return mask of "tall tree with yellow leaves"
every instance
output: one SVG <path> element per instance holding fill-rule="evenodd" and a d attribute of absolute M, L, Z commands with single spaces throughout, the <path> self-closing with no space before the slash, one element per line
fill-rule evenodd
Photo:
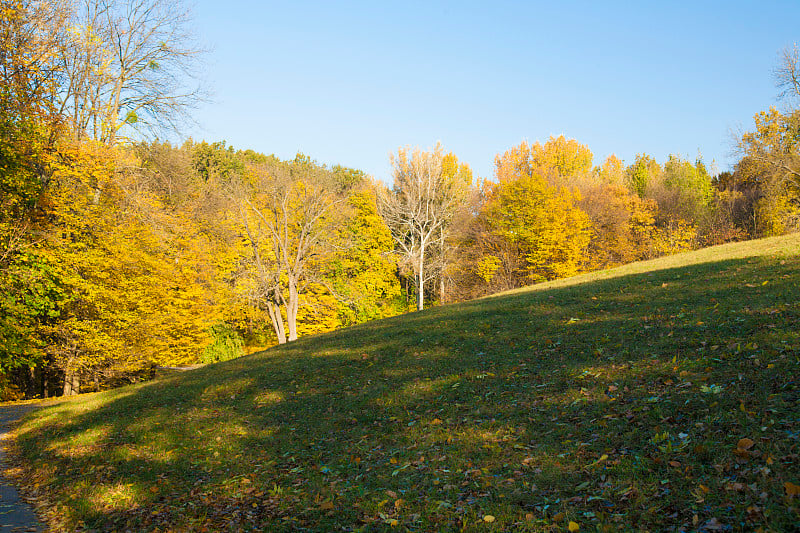
<path fill-rule="evenodd" d="M 515 175 L 500 164 L 497 171 L 505 174 L 506 180 L 497 184 L 486 206 L 486 217 L 492 231 L 518 246 L 520 254 L 524 258 L 525 272 L 529 279 L 536 282 L 570 276 L 578 272 L 584 259 L 584 253 L 590 241 L 591 222 L 588 216 L 575 205 L 580 197 L 577 191 L 552 186 L 542 177 L 535 173 Z"/>

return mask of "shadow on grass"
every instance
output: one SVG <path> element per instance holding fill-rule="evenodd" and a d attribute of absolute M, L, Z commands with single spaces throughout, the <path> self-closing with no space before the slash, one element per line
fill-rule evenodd
<path fill-rule="evenodd" d="M 717 261 L 554 288 L 515 293 L 438 308 L 303 339 L 282 347 L 135 387 L 82 398 L 40 413 L 20 431 L 19 446 L 35 470 L 36 479 L 63 506 L 71 525 L 100 529 L 156 528 L 285 530 L 382 529 L 395 521 L 420 530 L 470 528 L 486 514 L 496 517 L 498 527 L 536 530 L 567 519 L 595 526 L 697 528 L 718 523 L 740 528 L 764 523 L 780 529 L 797 522 L 782 498 L 782 482 L 798 476 L 796 411 L 799 315 L 798 258 L 780 260 L 755 258 Z M 757 436 L 756 456 L 731 454 L 740 438 Z M 767 457 L 771 458 L 769 476 L 759 470 Z"/>

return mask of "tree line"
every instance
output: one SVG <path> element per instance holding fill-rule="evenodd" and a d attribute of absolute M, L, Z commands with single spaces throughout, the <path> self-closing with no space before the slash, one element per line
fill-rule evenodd
<path fill-rule="evenodd" d="M 186 13 L 161 0 L 84 0 L 73 2 L 0 0 L 0 191 L 0 389 L 5 397 L 40 396 L 95 390 L 150 377 L 156 367 L 226 360 L 262 347 L 435 304 L 458 301 L 530 284 L 705 246 L 796 230 L 800 218 L 797 48 L 787 50 L 777 76 L 786 108 L 757 114 L 754 130 L 740 136 L 741 159 L 732 171 L 712 175 L 700 157 L 693 161 L 674 155 L 661 162 L 643 153 L 627 164 L 612 155 L 596 167 L 590 148 L 564 136 L 512 147 L 496 157 L 494 177 L 481 179 L 441 144 L 426 150 L 405 146 L 391 156 L 393 184 L 387 185 L 353 168 L 321 165 L 302 153 L 290 160 L 216 143 L 187 141 L 177 146 L 146 135 L 180 126 L 203 95 L 194 73 L 202 50 L 193 46 Z"/>

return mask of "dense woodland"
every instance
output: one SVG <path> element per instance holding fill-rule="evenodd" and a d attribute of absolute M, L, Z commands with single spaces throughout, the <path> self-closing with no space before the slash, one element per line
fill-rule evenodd
<path fill-rule="evenodd" d="M 356 169 L 322 165 L 303 153 L 288 161 L 218 142 L 161 143 L 157 136 L 185 122 L 201 95 L 194 73 L 200 53 L 186 36 L 187 16 L 161 0 L 74 2 L 0 0 L 0 383 L 5 398 L 44 396 L 95 390 L 150 377 L 156 367 L 215 362 L 307 335 L 436 305 L 690 249 L 797 230 L 800 219 L 800 81 L 797 48 L 787 50 L 777 75 L 785 106 L 757 114 L 753 130 L 740 136 L 740 159 L 733 170 L 712 175 L 703 160 L 674 155 L 660 162 L 645 153 L 626 163 L 612 155 L 598 165 L 589 147 L 563 136 L 512 147 L 496 157 L 494 177 L 478 178 L 460 158 L 438 145 L 425 150 L 405 146 L 392 155 L 393 183 L 390 187 Z"/>

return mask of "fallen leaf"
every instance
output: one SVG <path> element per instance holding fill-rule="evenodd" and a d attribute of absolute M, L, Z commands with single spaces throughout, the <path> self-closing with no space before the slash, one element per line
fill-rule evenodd
<path fill-rule="evenodd" d="M 788 481 L 784 483 L 784 488 L 788 497 L 792 498 L 800 495 L 800 485 L 795 484 Z"/>
<path fill-rule="evenodd" d="M 568 530 L 571 532 L 576 532 L 580 530 L 580 528 L 579 524 L 573 521 L 570 521 L 568 525 Z"/>
<path fill-rule="evenodd" d="M 495 521 L 495 517 L 492 515 L 484 515 L 483 520 L 488 523 L 491 523 Z"/>
<path fill-rule="evenodd" d="M 737 444 L 737 448 L 743 450 L 748 450 L 754 446 L 755 442 L 752 440 L 748 438 L 743 438 L 739 440 Z"/>

